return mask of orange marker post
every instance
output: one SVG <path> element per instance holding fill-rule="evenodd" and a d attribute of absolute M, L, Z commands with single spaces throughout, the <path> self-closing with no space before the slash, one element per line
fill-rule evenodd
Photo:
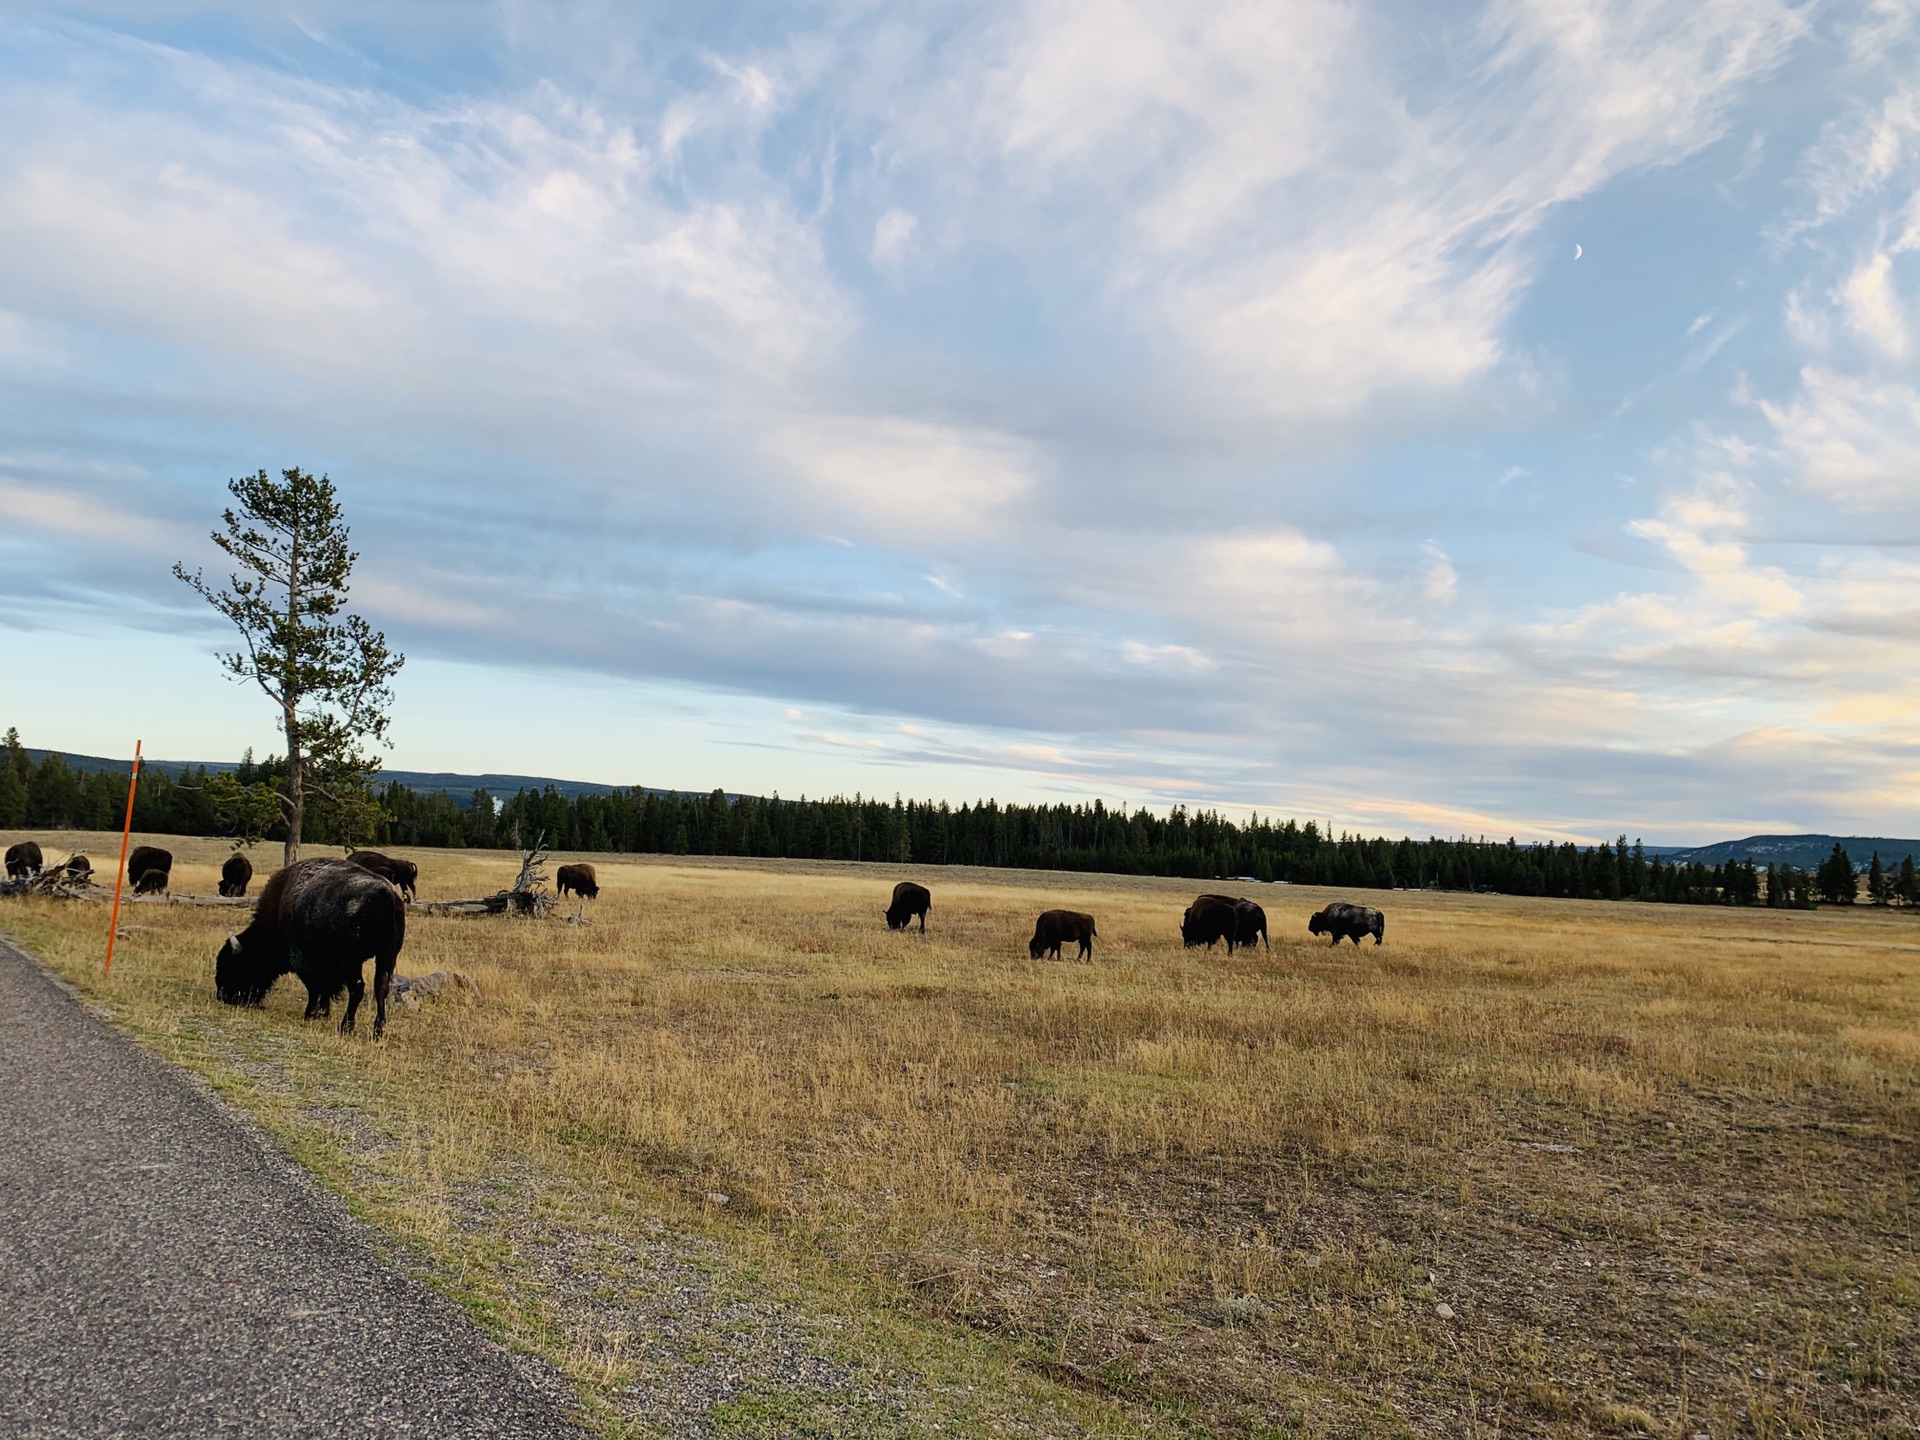
<path fill-rule="evenodd" d="M 137 740 L 130 778 L 122 845 L 117 869 L 111 918 L 103 974 L 110 973 L 117 930 L 117 925 L 122 889 L 124 883 L 137 783 L 141 760 L 141 742 Z"/>

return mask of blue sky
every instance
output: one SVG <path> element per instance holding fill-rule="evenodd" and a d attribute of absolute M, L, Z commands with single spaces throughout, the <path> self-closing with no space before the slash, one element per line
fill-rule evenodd
<path fill-rule="evenodd" d="M 1920 11 L 1908 4 L 1512 0 L 1483 6 L 1035 2 L 941 6 L 87 5 L 0 8 L 0 714 L 34 745 L 210 758 L 275 744 L 265 702 L 220 678 L 210 654 L 225 638 L 167 567 L 202 564 L 230 475 L 300 463 L 339 482 L 362 556 L 354 601 L 406 652 L 390 763 L 705 788 L 1214 804 L 1374 829 L 1681 841 L 1778 828 L 1911 833 L 1920 792 L 1920 409 Z"/>

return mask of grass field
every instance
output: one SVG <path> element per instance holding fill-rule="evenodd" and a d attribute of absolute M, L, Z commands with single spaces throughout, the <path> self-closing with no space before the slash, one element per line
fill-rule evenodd
<path fill-rule="evenodd" d="M 402 974 L 460 968 L 482 992 L 400 1013 L 382 1044 L 300 1023 L 300 987 L 284 980 L 263 1013 L 226 1010 L 211 995 L 211 959 L 233 913 L 142 901 L 127 909 L 113 976 L 99 976 L 105 907 L 40 900 L 0 904 L 0 924 L 159 1050 L 187 1063 L 256 1114 L 499 1332 L 565 1368 L 608 1433 L 917 1434 L 1908 1436 L 1919 1433 L 1920 918 L 1881 912 L 1774 913 L 1413 893 L 1353 894 L 1388 911 L 1386 945 L 1328 949 L 1304 925 L 1331 892 L 1258 886 L 1275 934 L 1271 952 L 1182 951 L 1176 927 L 1192 883 L 914 867 L 556 856 L 594 860 L 604 892 L 580 923 L 411 916 Z M 516 859 L 500 852 L 411 851 L 425 898 L 483 894 L 509 882 Z M 1055 904 L 1093 911 L 1102 937 L 1092 964 L 1028 960 L 1032 916 Z M 928 935 L 887 933 L 880 915 L 896 877 L 933 888 Z M 222 843 L 176 839 L 175 890 L 212 894 Z M 38 835 L 50 854 L 112 855 L 119 837 Z"/>

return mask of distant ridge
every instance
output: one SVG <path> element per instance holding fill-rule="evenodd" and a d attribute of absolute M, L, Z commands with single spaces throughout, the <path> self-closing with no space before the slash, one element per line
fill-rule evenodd
<path fill-rule="evenodd" d="M 469 805 L 473 790 L 484 789 L 497 799 L 509 798 L 521 789 L 540 791 L 550 786 L 561 796 L 571 799 L 584 795 L 607 795 L 626 787 L 545 777 L 490 773 L 474 775 L 445 772 L 420 772 L 382 768 L 375 783 L 397 782 L 424 793 L 443 791 L 463 810 Z M 118 759 L 28 748 L 26 753 L 38 765 L 49 753 L 60 754 L 70 769 L 85 773 L 105 770 L 125 774 L 131 757 Z M 174 779 L 203 767 L 210 774 L 234 771 L 236 761 L 186 761 L 143 759 L 143 768 L 164 772 Z M 656 788 L 651 793 L 670 793 Z"/>
<path fill-rule="evenodd" d="M 1802 834 L 1794 835 L 1762 835 L 1685 850 L 1667 852 L 1664 857 L 1669 863 L 1699 863 L 1714 867 L 1730 860 L 1752 860 L 1756 865 L 1785 864 L 1808 870 L 1828 859 L 1836 842 L 1842 846 L 1858 870 L 1865 872 L 1877 851 L 1883 866 L 1896 866 L 1909 855 L 1920 865 L 1920 840 L 1883 837 L 1839 836 L 1824 834 Z"/>

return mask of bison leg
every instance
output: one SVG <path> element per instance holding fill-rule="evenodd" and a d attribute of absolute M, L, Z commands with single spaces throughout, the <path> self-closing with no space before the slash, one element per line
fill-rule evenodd
<path fill-rule="evenodd" d="M 363 1000 L 366 988 L 363 973 L 356 969 L 347 982 L 348 1004 L 339 1028 L 341 1035 L 351 1033 L 354 1028 L 357 1011 Z"/>
<path fill-rule="evenodd" d="M 919 914 L 919 925 L 920 933 L 924 934 L 926 930 L 926 911 L 922 910 Z"/>
<path fill-rule="evenodd" d="M 376 1039 L 383 1037 L 386 1020 L 387 1003 L 396 966 L 398 949 L 390 953 L 379 953 L 375 958 L 374 996 L 376 1009 L 373 1034 Z"/>

